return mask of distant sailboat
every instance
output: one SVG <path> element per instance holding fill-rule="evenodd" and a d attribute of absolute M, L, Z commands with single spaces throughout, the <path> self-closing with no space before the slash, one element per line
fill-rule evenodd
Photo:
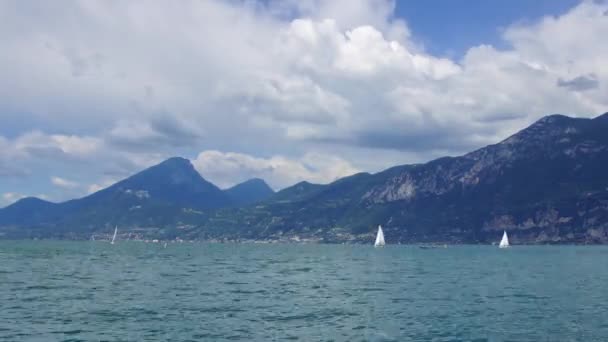
<path fill-rule="evenodd" d="M 506 231 L 504 231 L 503 236 L 499 244 L 499 248 L 508 248 L 510 246 L 509 243 L 508 237 Z"/>
<path fill-rule="evenodd" d="M 117 227 L 116 225 L 115 229 L 111 242 L 112 245 L 113 243 L 114 245 L 115 241 L 117 234 Z"/>
<path fill-rule="evenodd" d="M 384 235 L 382 229 L 380 225 L 379 225 L 376 239 L 374 245 L 376 247 L 381 247 L 385 245 Z"/>

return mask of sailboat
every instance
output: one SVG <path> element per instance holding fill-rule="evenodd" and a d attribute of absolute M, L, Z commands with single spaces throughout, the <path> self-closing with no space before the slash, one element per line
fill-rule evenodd
<path fill-rule="evenodd" d="M 508 237 L 506 231 L 504 231 L 503 236 L 499 244 L 499 248 L 508 248 L 510 246 L 509 243 Z"/>
<path fill-rule="evenodd" d="M 376 247 L 381 247 L 385 245 L 384 235 L 382 229 L 380 225 L 378 226 L 378 230 L 376 238 L 374 245 Z"/>
<path fill-rule="evenodd" d="M 117 227 L 116 225 L 115 229 L 111 242 L 112 245 L 113 243 L 114 245 L 115 241 L 117 234 Z"/>

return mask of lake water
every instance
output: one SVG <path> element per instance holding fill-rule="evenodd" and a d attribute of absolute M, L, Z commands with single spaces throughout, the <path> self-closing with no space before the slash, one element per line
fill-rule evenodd
<path fill-rule="evenodd" d="M 122 241 L 115 245 L 101 242 L 0 241 L 0 341 L 206 341 L 250 340 L 353 341 L 603 341 L 608 337 L 608 247 L 542 246 L 516 247 L 506 250 L 488 246 L 451 246 L 446 249 L 421 249 L 415 246 L 389 246 L 378 250 L 370 246 L 330 245 L 281 245 L 170 243 L 165 250 L 161 245 Z"/>

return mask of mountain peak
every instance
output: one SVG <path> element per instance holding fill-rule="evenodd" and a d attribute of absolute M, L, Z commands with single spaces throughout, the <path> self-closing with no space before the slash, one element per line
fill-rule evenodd
<path fill-rule="evenodd" d="M 507 145 L 512 146 L 516 145 L 541 144 L 546 144 L 548 140 L 549 140 L 562 135 L 566 131 L 569 133 L 576 132 L 577 125 L 584 121 L 590 121 L 587 119 L 575 118 L 560 114 L 554 114 L 552 115 L 544 116 L 532 124 L 509 137 L 498 144 L 503 146 Z M 477 152 L 476 150 L 473 154 Z"/>
<path fill-rule="evenodd" d="M 275 193 L 274 192 L 265 181 L 259 178 L 253 178 L 225 190 L 226 193 L 236 205 L 245 205 L 265 200 Z"/>
<path fill-rule="evenodd" d="M 57 204 L 34 197 L 27 197 L 22 199 L 21 199 L 4 208 L 0 209 L 0 224 L 4 224 L 10 222 L 23 224 L 35 219 L 46 212 L 52 209 Z"/>
<path fill-rule="evenodd" d="M 198 208 L 218 208 L 230 204 L 230 200 L 218 187 L 204 179 L 194 168 L 191 162 L 187 159 L 179 157 L 173 157 L 146 169 L 97 193 L 90 196 L 94 198 L 111 193 L 119 193 L 132 194 L 140 199 L 149 199 L 166 202 L 176 205 Z"/>
<path fill-rule="evenodd" d="M 307 181 L 301 181 L 289 187 L 283 189 L 276 193 L 272 198 L 275 201 L 298 201 L 309 197 L 315 194 L 316 192 L 324 187 L 324 185 L 318 184 L 314 184 Z"/>
<path fill-rule="evenodd" d="M 293 185 L 292 187 L 307 187 L 317 185 L 312 183 L 308 181 L 303 180 L 305 181 L 301 181 Z"/>
<path fill-rule="evenodd" d="M 263 179 L 259 178 L 252 178 L 245 181 L 235 185 L 232 188 L 239 186 L 246 185 L 250 184 L 249 185 L 253 184 L 262 185 L 268 186 L 266 182 Z"/>
<path fill-rule="evenodd" d="M 556 122 L 560 120 L 570 120 L 574 118 L 561 114 L 550 114 L 552 115 L 547 115 L 543 117 L 536 121 L 536 123 L 552 123 Z"/>
<path fill-rule="evenodd" d="M 158 164 L 153 166 L 148 169 L 165 169 L 170 172 L 183 172 L 192 174 L 196 173 L 200 176 L 192 164 L 188 159 L 180 157 L 174 157 L 167 159 Z"/>
<path fill-rule="evenodd" d="M 190 160 L 187 159 L 182 157 L 172 157 L 165 160 L 159 164 L 157 165 L 175 165 L 190 166 L 192 165 L 190 161 Z"/>
<path fill-rule="evenodd" d="M 20 199 L 9 205 L 6 208 L 17 206 L 36 206 L 40 205 L 41 206 L 50 205 L 54 204 L 54 203 L 35 197 L 27 197 Z"/>

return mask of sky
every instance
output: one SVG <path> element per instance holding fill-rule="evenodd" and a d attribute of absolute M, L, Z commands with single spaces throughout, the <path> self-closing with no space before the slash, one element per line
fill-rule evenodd
<path fill-rule="evenodd" d="M 188 158 L 204 178 L 224 188 L 257 176 L 278 190 L 303 180 L 323 184 L 357 172 L 376 172 L 395 165 L 424 162 L 446 155 L 458 155 L 500 141 L 546 115 L 557 113 L 580 117 L 593 117 L 608 111 L 608 43 L 608 3 L 604 1 L 541 0 L 481 1 L 300 0 L 68 1 L 64 2 L 0 0 L 0 208 L 28 195 L 58 201 L 85 196 L 174 155 Z"/>

